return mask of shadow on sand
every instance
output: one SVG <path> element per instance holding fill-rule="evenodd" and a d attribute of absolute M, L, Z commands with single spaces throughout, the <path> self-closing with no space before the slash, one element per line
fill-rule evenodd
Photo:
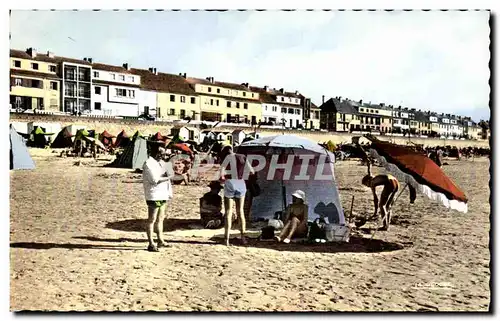
<path fill-rule="evenodd" d="M 63 243 L 52 243 L 30 242 L 13 242 L 15 243 L 10 243 L 10 247 L 13 248 L 34 249 L 37 250 L 47 250 L 56 248 L 73 250 L 78 249 L 88 249 L 111 250 L 143 250 L 143 247 L 138 247 L 116 246 L 111 245 L 109 246 L 103 245 L 85 244 Z"/>
<path fill-rule="evenodd" d="M 413 246 L 411 243 L 401 243 L 389 242 L 378 239 L 372 239 L 365 237 L 352 235 L 349 243 L 323 243 L 313 244 L 305 242 L 292 242 L 291 244 L 277 243 L 273 241 L 265 241 L 249 237 L 247 238 L 248 242 L 246 245 L 241 244 L 240 239 L 232 237 L 231 244 L 237 246 L 272 249 L 282 251 L 317 252 L 329 253 L 344 252 L 361 253 L 386 252 L 400 250 Z M 111 222 L 106 225 L 107 228 L 130 232 L 143 232 L 146 224 L 146 220 L 140 219 L 132 219 L 123 221 Z M 199 220 L 193 219 L 165 219 L 164 232 L 185 229 L 201 229 Z M 213 235 L 208 241 L 182 240 L 170 240 L 167 237 L 167 242 L 174 243 L 197 244 L 223 244 L 223 234 Z M 107 239 L 91 237 L 77 237 L 91 241 L 102 242 L 148 242 L 144 239 L 119 238 L 111 239 Z M 368 228 L 364 233 L 369 233 Z"/>
<path fill-rule="evenodd" d="M 122 231 L 129 232 L 144 232 L 147 224 L 147 220 L 143 219 L 131 219 L 127 220 L 113 222 L 106 223 L 106 228 Z M 164 220 L 164 232 L 169 232 L 177 230 L 188 229 L 201 229 L 202 227 L 199 219 L 184 219 L 168 218 Z"/>

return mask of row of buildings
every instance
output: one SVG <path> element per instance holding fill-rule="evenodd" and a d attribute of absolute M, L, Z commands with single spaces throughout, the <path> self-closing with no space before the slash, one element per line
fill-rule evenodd
<path fill-rule="evenodd" d="M 291 92 L 280 89 L 252 86 L 248 83 L 232 83 L 217 81 L 212 77 L 202 78 L 188 77 L 187 73 L 173 74 L 158 72 L 155 67 L 144 69 L 132 68 L 128 63 L 118 66 L 93 62 L 92 58 L 75 59 L 57 56 L 50 52 L 40 54 L 33 47 L 23 51 L 10 49 L 10 109 L 114 117 L 137 117 L 148 115 L 160 120 L 170 120 L 185 119 L 222 122 L 273 125 L 289 128 L 324 130 L 340 132 L 367 131 L 372 132 L 452 137 L 485 138 L 484 130 L 469 118 L 447 114 L 369 103 L 336 97 L 325 101 L 324 97 L 320 107 L 297 91 Z"/>
<path fill-rule="evenodd" d="M 307 98 L 298 92 L 288 92 L 283 89 L 278 90 L 267 86 L 261 87 L 252 86 L 248 83 L 239 84 L 217 81 L 211 76 L 204 79 L 189 77 L 186 73 L 174 74 L 158 72 L 154 66 L 146 70 L 133 68 L 126 63 L 121 66 L 116 66 L 93 62 L 92 58 L 77 59 L 55 56 L 52 52 L 38 53 L 33 47 L 23 51 L 10 49 L 10 104 L 12 109 L 21 110 L 32 110 L 115 117 L 138 117 L 142 115 L 149 115 L 160 120 L 191 119 L 193 120 L 256 124 L 261 123 L 296 128 L 319 129 L 320 109 Z"/>
<path fill-rule="evenodd" d="M 320 120 L 321 128 L 329 131 L 344 132 L 360 131 L 365 132 L 374 132 L 382 134 L 413 135 L 430 137 L 451 138 L 488 139 L 490 134 L 489 122 L 476 123 L 469 117 L 459 116 L 451 114 L 439 113 L 392 105 L 365 103 L 361 100 L 355 101 L 347 98 L 337 97 L 331 98 L 325 101 L 323 97 Z"/>

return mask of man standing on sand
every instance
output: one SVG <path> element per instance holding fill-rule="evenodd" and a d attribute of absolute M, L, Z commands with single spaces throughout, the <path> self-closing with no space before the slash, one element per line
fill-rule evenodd
<path fill-rule="evenodd" d="M 165 158 L 166 152 L 165 148 L 154 144 L 151 149 L 151 154 L 143 166 L 143 183 L 146 201 L 148 208 L 148 216 L 147 235 L 149 244 L 147 249 L 151 252 L 158 252 L 159 247 L 168 247 L 163 238 L 163 223 L 165 216 L 166 202 L 173 197 L 171 180 L 175 175 L 170 162 L 166 163 L 164 167 L 160 161 Z M 154 228 L 156 227 L 158 239 L 158 247 L 154 243 L 153 238 Z"/>

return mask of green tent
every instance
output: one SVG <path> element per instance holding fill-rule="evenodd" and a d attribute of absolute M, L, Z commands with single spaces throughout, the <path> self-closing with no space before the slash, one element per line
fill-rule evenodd
<path fill-rule="evenodd" d="M 125 168 L 138 169 L 142 169 L 144 163 L 148 157 L 147 142 L 146 138 L 139 135 L 134 135 L 134 136 L 131 142 L 125 149 L 123 153 L 117 157 L 113 163 L 108 166 L 114 167 Z"/>

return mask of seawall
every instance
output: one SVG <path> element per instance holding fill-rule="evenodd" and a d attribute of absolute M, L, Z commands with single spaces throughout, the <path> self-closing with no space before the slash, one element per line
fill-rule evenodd
<path fill-rule="evenodd" d="M 147 135 L 159 132 L 165 135 L 169 133 L 174 124 L 171 122 L 155 122 L 109 118 L 85 117 L 50 115 L 20 114 L 14 113 L 10 115 L 10 123 L 14 122 L 27 123 L 31 122 L 52 123 L 58 123 L 62 127 L 74 124 L 86 126 L 87 129 L 95 129 L 98 133 L 105 130 L 114 135 L 118 134 L 121 130 L 125 130 L 128 134 L 132 134 L 138 130 L 142 133 Z M 293 130 L 289 130 L 284 133 L 301 136 L 319 142 L 325 142 L 329 140 L 337 144 L 345 142 L 351 142 L 351 138 L 360 134 L 350 134 L 326 132 L 316 132 Z M 481 147 L 490 147 L 488 140 L 456 140 L 429 138 L 413 138 L 412 136 L 411 141 L 417 144 L 424 144 L 424 146 L 441 146 L 448 145 L 460 147 L 466 147 L 470 146 Z M 382 140 L 392 140 L 398 144 L 406 145 L 409 141 L 407 137 L 377 136 Z M 263 129 L 257 131 L 264 136 L 283 134 L 283 130 Z M 217 130 L 225 130 L 232 131 L 236 127 L 219 127 L 218 125 Z"/>

